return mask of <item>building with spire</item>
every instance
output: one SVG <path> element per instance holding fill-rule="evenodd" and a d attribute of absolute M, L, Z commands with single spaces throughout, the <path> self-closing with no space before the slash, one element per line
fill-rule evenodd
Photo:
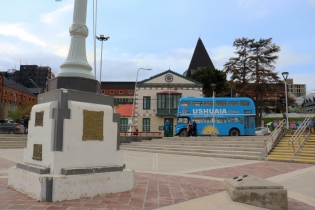
<path fill-rule="evenodd" d="M 202 41 L 199 36 L 199 38 L 193 54 L 190 64 L 188 68 L 183 74 L 185 76 L 191 78 L 191 75 L 198 70 L 203 67 L 207 67 L 209 66 L 213 68 L 214 68 L 214 66 L 210 58 Z"/>

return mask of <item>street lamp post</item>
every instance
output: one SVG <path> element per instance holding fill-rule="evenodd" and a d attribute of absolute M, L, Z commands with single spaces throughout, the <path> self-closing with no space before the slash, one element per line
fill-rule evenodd
<path fill-rule="evenodd" d="M 235 82 L 231 88 L 230 92 L 231 94 L 231 98 L 232 96 L 232 89 L 234 88 L 235 84 Z"/>
<path fill-rule="evenodd" d="M 282 75 L 285 81 L 285 91 L 286 107 L 286 125 L 287 129 L 289 128 L 288 115 L 288 103 L 287 88 L 287 83 L 286 83 L 289 73 L 287 72 L 282 72 Z"/>
<path fill-rule="evenodd" d="M 101 47 L 101 55 L 100 70 L 100 84 L 101 82 L 102 68 L 102 57 L 103 45 L 103 41 L 107 41 L 110 37 L 104 37 L 103 33 L 102 35 L 101 33 L 100 37 L 97 37 L 96 35 L 96 39 L 102 42 Z"/>
<path fill-rule="evenodd" d="M 133 103 L 132 108 L 131 123 L 133 126 L 134 115 L 134 111 L 135 97 L 136 90 L 137 84 L 138 74 L 139 70 L 151 70 L 153 69 L 139 68 L 137 72 L 136 80 L 135 85 L 134 92 Z"/>
<path fill-rule="evenodd" d="M 40 93 L 40 89 L 38 85 L 31 79 L 29 79 L 38 89 L 38 96 Z"/>
<path fill-rule="evenodd" d="M 306 110 L 306 100 L 307 102 L 306 96 L 303 96 L 303 113 L 307 113 Z"/>
<path fill-rule="evenodd" d="M 215 113 L 215 108 L 214 97 L 214 93 L 216 85 L 217 84 L 213 83 L 211 85 L 213 92 L 213 97 L 212 95 L 213 101 L 213 108 L 212 112 L 213 116 L 212 120 L 213 124 L 213 129 L 215 126 L 215 117 L 214 119 Z"/>

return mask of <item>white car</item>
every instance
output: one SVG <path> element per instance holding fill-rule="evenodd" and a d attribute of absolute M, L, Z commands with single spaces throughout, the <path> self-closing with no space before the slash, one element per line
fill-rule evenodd
<path fill-rule="evenodd" d="M 255 130 L 256 135 L 268 135 L 269 134 L 268 129 L 269 128 L 263 127 L 257 127 Z"/>

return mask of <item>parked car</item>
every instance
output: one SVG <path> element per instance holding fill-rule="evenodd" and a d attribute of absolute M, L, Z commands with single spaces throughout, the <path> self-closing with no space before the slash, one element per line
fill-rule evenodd
<path fill-rule="evenodd" d="M 255 130 L 256 135 L 268 135 L 268 128 L 264 127 L 257 127 Z"/>
<path fill-rule="evenodd" d="M 0 123 L 0 133 L 8 133 L 13 134 L 24 133 L 24 128 L 22 124 L 16 123 Z"/>

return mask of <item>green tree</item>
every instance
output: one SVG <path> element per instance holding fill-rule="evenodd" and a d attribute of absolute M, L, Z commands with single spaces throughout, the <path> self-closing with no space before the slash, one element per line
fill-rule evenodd
<path fill-rule="evenodd" d="M 256 108 L 256 122 L 260 122 L 262 119 L 262 113 L 265 108 L 265 99 L 266 93 L 274 91 L 271 84 L 279 83 L 279 78 L 276 71 L 274 72 L 276 60 L 278 59 L 278 55 L 274 54 L 280 51 L 280 46 L 272 43 L 272 38 L 267 39 L 260 39 L 259 41 L 251 43 L 250 46 L 251 55 L 249 56 L 250 60 L 254 62 L 254 67 L 250 74 L 250 81 L 253 82 L 255 91 L 255 96 L 254 100 Z"/>
<path fill-rule="evenodd" d="M 254 94 L 253 100 L 254 100 L 256 108 L 256 121 L 258 124 L 261 120 L 263 111 L 268 110 L 266 106 L 266 95 L 274 91 L 274 85 L 279 84 L 280 82 L 276 72 L 274 72 L 275 67 L 274 65 L 279 57 L 274 54 L 280 51 L 280 47 L 272 42 L 272 38 L 266 39 L 260 39 L 259 41 L 255 41 L 255 39 L 242 38 L 240 39 L 236 39 L 233 44 L 237 50 L 236 54 L 239 56 L 230 58 L 228 62 L 224 66 L 224 72 L 231 75 L 230 81 L 234 81 L 236 84 L 235 86 L 239 95 L 244 96 L 248 96 L 247 92 L 250 91 Z"/>
<path fill-rule="evenodd" d="M 12 119 L 14 121 L 18 123 L 21 123 L 22 117 L 27 114 L 30 115 L 31 109 L 32 109 L 32 105 L 26 104 L 18 106 L 16 110 L 17 111 L 12 110 L 8 112 L 8 117 Z"/>
<path fill-rule="evenodd" d="M 226 73 L 222 71 L 216 69 L 212 67 L 205 67 L 201 68 L 192 74 L 191 78 L 203 84 L 204 85 L 203 89 L 203 93 L 205 97 L 212 97 L 213 91 L 211 86 L 212 82 L 216 84 L 215 93 L 216 91 L 216 96 L 225 96 L 229 93 L 227 93 L 226 79 Z"/>
<path fill-rule="evenodd" d="M 224 70 L 226 74 L 231 74 L 231 78 L 230 79 L 231 83 L 231 87 L 230 88 L 233 86 L 238 90 L 238 94 L 245 97 L 249 83 L 249 76 L 254 64 L 252 60 L 250 58 L 249 60 L 250 50 L 250 46 L 254 41 L 254 39 L 250 39 L 246 38 L 242 37 L 244 38 L 239 38 L 234 41 L 233 44 L 237 51 L 234 53 L 238 56 L 237 57 L 233 57 L 229 59 L 229 60 L 224 66 Z"/>

